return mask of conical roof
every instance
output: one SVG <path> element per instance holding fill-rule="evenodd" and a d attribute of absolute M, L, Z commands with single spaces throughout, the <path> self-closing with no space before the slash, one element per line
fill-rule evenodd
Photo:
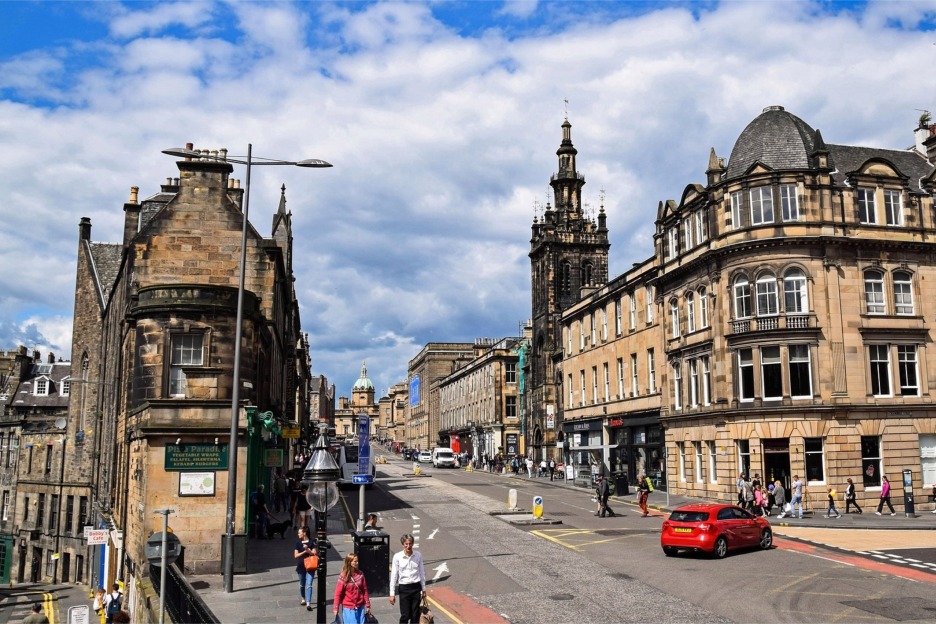
<path fill-rule="evenodd" d="M 743 176 L 758 161 L 774 170 L 806 169 L 811 166 L 811 158 L 816 148 L 816 131 L 800 118 L 784 110 L 782 106 L 769 106 L 743 130 L 736 142 L 730 156 L 727 169 L 727 179 Z"/>

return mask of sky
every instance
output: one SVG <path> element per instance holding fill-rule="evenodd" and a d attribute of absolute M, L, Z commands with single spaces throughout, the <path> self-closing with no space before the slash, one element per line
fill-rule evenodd
<path fill-rule="evenodd" d="M 89 217 L 96 242 L 120 242 L 130 186 L 139 186 L 141 199 L 156 193 L 167 177 L 178 176 L 175 160 L 160 151 L 193 142 L 197 149 L 227 148 L 230 154 L 281 159 L 321 158 L 335 165 L 331 169 L 256 167 L 252 170 L 250 220 L 266 236 L 283 186 L 293 216 L 296 284 L 303 331 L 309 333 L 313 373 L 327 375 L 340 396 L 348 396 L 364 362 L 379 397 L 406 378 L 407 363 L 427 343 L 516 336 L 531 313 L 529 244 L 534 215 L 548 200 L 563 120 L 568 116 L 590 213 L 604 205 L 611 239 L 610 276 L 650 257 L 658 202 L 678 198 L 689 183 L 704 183 L 710 150 L 727 159 L 740 132 L 767 106 L 780 105 L 822 132 L 825 142 L 900 149 L 910 147 L 921 110 L 936 111 L 936 0 L 869 2 L 599 2 L 512 0 L 411 2 L 1 2 L 0 18 L 0 349 L 25 346 L 69 358 L 79 219 Z"/>

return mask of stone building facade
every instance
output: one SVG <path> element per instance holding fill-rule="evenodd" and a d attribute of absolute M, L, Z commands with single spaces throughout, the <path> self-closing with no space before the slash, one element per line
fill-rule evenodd
<path fill-rule="evenodd" d="M 130 604 L 137 602 L 132 581 L 150 573 L 144 554 L 145 538 L 162 527 L 155 509 L 173 508 L 169 523 L 185 548 L 185 567 L 200 572 L 221 570 L 220 535 L 226 531 L 226 500 L 231 442 L 238 445 L 235 533 L 247 533 L 247 492 L 270 479 L 272 456 L 292 458 L 295 442 L 278 436 L 283 426 L 308 428 L 308 372 L 310 368 L 293 285 L 291 213 L 286 210 L 285 188 L 273 217 L 270 237 L 263 237 L 248 222 L 240 370 L 240 408 L 232 413 L 234 348 L 243 219 L 243 193 L 223 152 L 177 162 L 180 177 L 168 179 L 157 194 L 139 202 L 136 187 L 125 205 L 124 241 L 114 244 L 92 242 L 90 219 L 80 221 L 73 356 L 88 359 L 95 390 L 93 507 L 96 521 L 105 521 L 115 529 L 104 556 L 108 569 L 102 585 L 121 577 L 128 584 Z M 232 418 L 237 418 L 238 440 L 229 440 Z"/>
<path fill-rule="evenodd" d="M 379 400 L 380 422 L 384 439 L 397 451 L 405 446 L 405 434 L 408 399 L 408 385 L 404 382 L 392 385 L 387 394 Z"/>
<path fill-rule="evenodd" d="M 427 450 L 442 445 L 439 430 L 440 408 L 438 386 L 439 381 L 452 373 L 458 360 L 473 357 L 474 345 L 470 343 L 428 343 L 408 364 L 408 408 L 406 424 L 406 447 Z"/>
<path fill-rule="evenodd" d="M 742 472 L 788 484 L 793 475 L 803 476 L 815 504 L 829 485 L 839 487 L 850 476 L 857 485 L 859 502 L 876 503 L 884 473 L 898 485 L 905 470 L 919 505 L 936 479 L 936 419 L 932 410 L 934 396 L 933 305 L 934 256 L 936 168 L 936 136 L 933 125 L 917 128 L 911 149 L 891 149 L 827 144 L 819 131 L 781 107 L 768 107 L 741 132 L 726 162 L 711 150 L 704 184 L 688 184 L 679 199 L 659 203 L 654 254 L 650 259 L 586 296 L 562 316 L 565 344 L 562 364 L 566 422 L 600 420 L 596 456 L 610 470 L 615 449 L 631 446 L 625 462 L 631 471 L 651 473 L 674 492 L 726 500 L 734 498 L 737 475 Z M 614 430 L 646 417 L 649 436 L 653 413 L 658 413 L 662 452 L 652 462 L 639 455 L 632 438 L 615 439 Z M 643 328 L 638 314 L 651 293 L 657 321 Z M 622 338 L 604 342 L 603 318 L 613 319 L 609 336 Z M 623 380 L 615 391 L 615 372 L 623 361 Z"/>
<path fill-rule="evenodd" d="M 471 357 L 455 361 L 456 370 L 438 382 L 440 412 L 439 421 L 440 446 L 452 448 L 456 453 L 466 453 L 475 458 L 494 457 L 498 452 L 510 456 L 520 453 L 521 428 L 518 353 L 524 337 L 498 339 L 478 339 L 475 343 L 475 350 Z"/>
<path fill-rule="evenodd" d="M 379 407 L 375 399 L 375 388 L 372 382 L 367 376 L 366 363 L 362 363 L 361 374 L 352 387 L 352 395 L 350 399 L 346 397 L 340 397 L 338 407 L 335 411 L 334 420 L 336 437 L 340 439 L 348 439 L 357 438 L 359 416 L 363 414 L 370 418 L 369 435 L 371 439 L 377 439 L 379 430 Z"/>

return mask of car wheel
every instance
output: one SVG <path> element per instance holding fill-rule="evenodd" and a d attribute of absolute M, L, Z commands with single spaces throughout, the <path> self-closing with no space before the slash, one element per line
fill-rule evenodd
<path fill-rule="evenodd" d="M 772 545 L 772 531 L 769 529 L 764 529 L 761 534 L 759 545 L 762 550 L 768 550 Z"/>
<path fill-rule="evenodd" d="M 728 550 L 727 540 L 724 536 L 720 536 L 716 541 L 714 547 L 713 554 L 716 558 L 720 559 L 724 558 L 727 554 Z"/>
<path fill-rule="evenodd" d="M 663 549 L 664 554 L 669 557 L 673 556 L 677 553 L 677 549 L 673 547 L 668 546 L 664 546 Z"/>

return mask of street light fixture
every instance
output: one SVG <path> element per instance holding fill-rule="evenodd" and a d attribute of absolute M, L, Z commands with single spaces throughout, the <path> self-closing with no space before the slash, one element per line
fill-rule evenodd
<path fill-rule="evenodd" d="M 327 512 L 337 503 L 338 497 L 337 481 L 340 475 L 339 467 L 327 447 L 326 432 L 328 424 L 319 422 L 319 436 L 314 446 L 312 454 L 303 474 L 302 483 L 308 486 L 306 497 L 310 505 L 315 511 L 317 540 L 316 549 L 319 558 L 318 577 L 316 624 L 326 624 L 325 606 L 326 598 L 327 551 L 330 546 L 327 540 Z"/>
<path fill-rule="evenodd" d="M 243 304 L 245 288 L 247 229 L 249 214 L 249 207 L 251 172 L 253 165 L 275 165 L 320 168 L 332 167 L 331 163 L 318 159 L 308 159 L 300 161 L 290 161 L 262 158 L 258 158 L 256 162 L 252 155 L 252 144 L 248 144 L 246 160 L 242 160 L 238 157 L 227 157 L 226 150 L 222 150 L 220 157 L 188 148 L 174 148 L 162 150 L 163 154 L 190 159 L 199 159 L 206 158 L 223 162 L 246 165 L 246 183 L 244 193 L 238 292 L 236 314 L 236 328 L 229 446 L 226 527 L 222 549 L 223 584 L 225 593 L 233 592 L 234 541 L 237 491 L 236 482 L 239 419 L 241 346 L 243 318 Z"/>

